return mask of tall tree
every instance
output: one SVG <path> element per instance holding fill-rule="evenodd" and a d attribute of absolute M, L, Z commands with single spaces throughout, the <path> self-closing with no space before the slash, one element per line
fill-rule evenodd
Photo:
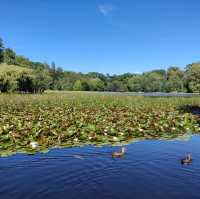
<path fill-rule="evenodd" d="M 142 83 L 143 91 L 146 92 L 160 92 L 164 91 L 165 74 L 166 73 L 161 73 L 156 71 L 154 71 L 148 72 L 143 74 L 143 79 Z"/>
<path fill-rule="evenodd" d="M 136 92 L 144 91 L 143 90 L 142 84 L 143 80 L 143 76 L 141 75 L 136 75 L 128 79 L 128 85 L 129 91 Z"/>
<path fill-rule="evenodd" d="M 4 49 L 3 42 L 3 41 L 0 37 L 0 63 L 4 62 L 3 61 L 3 47 Z"/>
<path fill-rule="evenodd" d="M 92 91 L 103 91 L 104 90 L 104 86 L 105 86 L 103 81 L 99 78 L 91 78 L 91 80 L 90 78 L 88 82 L 89 86 L 89 89 Z"/>
<path fill-rule="evenodd" d="M 15 65 L 16 63 L 16 56 L 15 52 L 11 49 L 10 48 L 6 48 L 3 52 L 3 62 L 4 62 L 10 65 Z"/>
<path fill-rule="evenodd" d="M 74 82 L 73 90 L 76 91 L 82 91 L 82 82 L 80 80 L 76 80 L 75 84 Z"/>
<path fill-rule="evenodd" d="M 189 92 L 200 92 L 200 63 L 194 63 L 187 65 L 185 75 L 187 83 L 187 87 Z"/>
<path fill-rule="evenodd" d="M 30 67 L 30 63 L 29 59 L 28 59 L 23 56 L 16 56 L 15 60 L 16 64 L 16 65 L 28 68 Z"/>
<path fill-rule="evenodd" d="M 51 65 L 50 70 L 49 70 L 51 78 L 52 78 L 52 83 L 50 85 L 50 89 L 55 89 L 56 86 L 55 85 L 56 80 L 58 80 L 57 76 L 56 65 L 54 61 L 51 63 Z"/>
<path fill-rule="evenodd" d="M 168 68 L 167 73 L 167 79 L 165 83 L 165 92 L 183 92 L 185 91 L 184 84 L 184 75 L 183 71 L 181 71 L 178 67 L 174 67 L 172 66 Z"/>
<path fill-rule="evenodd" d="M 35 70 L 34 73 L 35 76 L 34 81 L 34 92 L 36 93 L 40 92 L 41 93 L 45 91 L 43 90 L 49 89 L 50 84 L 52 81 L 51 76 L 50 78 L 49 71 L 47 70 Z"/>
<path fill-rule="evenodd" d="M 123 92 L 128 91 L 128 90 L 127 86 L 122 83 L 122 81 L 116 80 L 113 81 L 109 83 L 108 84 L 106 88 L 105 89 L 106 91 L 117 92 Z"/>

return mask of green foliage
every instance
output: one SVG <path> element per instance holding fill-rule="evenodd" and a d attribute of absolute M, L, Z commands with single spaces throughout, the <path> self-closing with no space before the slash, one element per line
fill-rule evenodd
<path fill-rule="evenodd" d="M 3 52 L 3 62 L 8 64 L 9 65 L 15 65 L 16 63 L 16 56 L 15 52 L 11 49 L 10 48 L 6 48 Z"/>
<path fill-rule="evenodd" d="M 108 84 L 105 90 L 107 91 L 118 92 L 123 92 L 128 91 L 128 90 L 127 86 L 122 83 L 122 82 L 118 80 L 114 80 L 114 81 L 108 83 Z"/>
<path fill-rule="evenodd" d="M 96 77 L 96 78 L 89 79 L 89 84 L 88 82 L 89 86 L 89 89 L 92 91 L 103 91 L 104 89 L 104 85 L 105 87 L 104 83 L 100 78 Z"/>
<path fill-rule="evenodd" d="M 182 79 L 184 76 L 184 72 L 182 71 L 177 67 L 170 66 L 167 71 L 167 79 L 170 79 L 172 77 L 176 77 L 180 79 Z"/>
<path fill-rule="evenodd" d="M 148 92 L 160 92 L 164 91 L 165 74 L 155 71 L 151 71 L 153 72 L 144 73 L 143 78 L 144 76 L 142 83 L 143 91 Z"/>
<path fill-rule="evenodd" d="M 1 94 L 0 101 L 0 113 L 1 117 L 0 122 L 0 156 L 18 152 L 25 152 L 32 153 L 48 149 L 56 146 L 63 147 L 69 147 L 77 145 L 91 144 L 95 145 L 112 144 L 116 145 L 128 143 L 128 142 L 141 139 L 172 139 L 181 137 L 190 133 L 200 133 L 199 122 L 199 117 L 194 115 L 190 112 L 178 110 L 178 106 L 189 105 L 200 105 L 199 97 L 187 98 L 164 98 L 138 97 L 118 95 L 85 93 L 83 92 L 55 92 L 53 93 L 45 93 L 42 95 L 21 95 L 15 94 L 11 95 Z M 31 143 L 36 143 L 34 148 Z"/>
<path fill-rule="evenodd" d="M 166 92 L 185 92 L 183 80 L 178 77 L 174 76 L 175 77 L 171 77 L 167 80 L 169 81 L 166 81 L 165 88 Z"/>
<path fill-rule="evenodd" d="M 187 65 L 186 72 L 186 77 L 188 90 L 192 92 L 200 92 L 200 63 L 195 63 Z"/>
<path fill-rule="evenodd" d="M 74 82 L 73 90 L 76 91 L 82 91 L 82 84 L 81 80 L 76 80 L 75 84 Z"/>
<path fill-rule="evenodd" d="M 139 92 L 143 91 L 143 86 L 142 88 L 143 81 L 143 77 L 140 75 L 134 75 L 134 76 L 128 79 L 128 85 L 129 91 L 135 92 Z"/>
<path fill-rule="evenodd" d="M 2 64 L 0 66 L 0 91 L 3 92 L 17 92 L 15 91 L 24 92 L 35 93 L 42 92 L 48 88 L 52 80 L 49 74 L 49 70 L 34 70 L 21 67 L 12 65 Z"/>
<path fill-rule="evenodd" d="M 10 74 L 9 70 L 5 73 L 5 77 L 1 73 L 1 91 L 4 92 L 8 91 L 11 92 L 18 90 L 18 91 L 33 92 L 42 92 L 47 89 L 54 90 L 94 91 L 101 91 L 124 92 L 128 91 L 135 92 L 200 92 L 200 63 L 194 63 L 187 66 L 185 71 L 180 70 L 177 66 L 171 66 L 166 70 L 161 69 L 149 71 L 142 74 L 135 74 L 127 73 L 120 75 L 106 75 L 96 72 L 90 72 L 86 74 L 68 71 L 64 71 L 61 67 L 56 66 L 55 62 L 52 62 L 50 66 L 48 63 L 34 62 L 23 56 L 16 55 L 16 54 L 11 48 L 4 48 L 2 40 L 0 38 L 0 63 L 4 62 L 10 65 L 16 65 L 22 68 L 30 69 L 29 74 L 24 73 L 19 78 L 16 73 Z"/>
<path fill-rule="evenodd" d="M 33 93 L 34 91 L 34 87 L 35 87 L 34 83 L 34 79 L 37 77 L 33 76 L 32 72 L 24 72 L 22 73 L 21 73 L 17 79 L 17 87 L 18 85 L 17 91 L 29 93 Z"/>
<path fill-rule="evenodd" d="M 23 67 L 29 68 L 30 67 L 30 63 L 29 59 L 26 58 L 22 56 L 16 56 L 15 61 L 16 65 Z"/>
<path fill-rule="evenodd" d="M 33 84 L 34 86 L 34 92 L 36 93 L 40 92 L 41 93 L 45 91 L 47 89 L 48 89 L 52 81 L 52 79 L 49 74 L 49 71 L 47 70 L 43 70 L 37 69 L 39 70 L 34 70 L 33 74 L 34 74 Z"/>
<path fill-rule="evenodd" d="M 27 69 L 20 67 L 12 65 L 2 64 L 0 66 L 0 91 L 3 92 L 12 92 L 19 91 L 28 92 L 32 92 L 33 88 L 33 78 L 32 71 L 29 69 Z"/>
<path fill-rule="evenodd" d="M 167 81 L 165 83 L 165 90 L 168 92 L 186 92 L 186 89 L 184 87 L 184 75 L 183 71 L 182 71 L 177 67 L 169 67 L 167 71 Z"/>
<path fill-rule="evenodd" d="M 4 62 L 3 61 L 3 46 L 4 48 L 3 44 L 3 41 L 0 37 L 0 63 Z"/>

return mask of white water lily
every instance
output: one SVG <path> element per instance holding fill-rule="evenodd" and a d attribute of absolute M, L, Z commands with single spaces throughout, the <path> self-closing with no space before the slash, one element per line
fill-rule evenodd
<path fill-rule="evenodd" d="M 107 133 L 104 133 L 105 136 L 107 136 Z"/>
<path fill-rule="evenodd" d="M 119 134 L 123 136 L 125 134 L 122 132 Z"/>
<path fill-rule="evenodd" d="M 37 148 L 38 144 L 39 143 L 33 141 L 31 142 L 30 143 L 30 144 L 32 148 L 33 149 Z"/>
<path fill-rule="evenodd" d="M 141 128 L 140 127 L 139 131 L 142 132 L 145 130 Z"/>
<path fill-rule="evenodd" d="M 56 149 L 59 148 L 57 149 L 63 148 L 61 146 L 57 145 L 56 145 L 52 147 L 52 149 Z"/>
<path fill-rule="evenodd" d="M 113 140 L 116 141 L 119 139 L 117 137 L 113 137 Z"/>
<path fill-rule="evenodd" d="M 88 137 L 90 141 L 92 138 L 91 136 Z"/>
<path fill-rule="evenodd" d="M 78 138 L 74 138 L 74 141 L 77 142 L 78 142 Z"/>

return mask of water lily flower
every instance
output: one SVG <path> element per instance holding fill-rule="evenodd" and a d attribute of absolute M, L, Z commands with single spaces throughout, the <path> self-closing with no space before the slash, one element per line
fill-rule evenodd
<path fill-rule="evenodd" d="M 119 139 L 117 137 L 113 137 L 113 140 L 116 141 Z"/>
<path fill-rule="evenodd" d="M 140 129 L 139 127 L 139 131 L 142 132 L 145 130 L 141 128 Z"/>
<path fill-rule="evenodd" d="M 78 142 L 78 138 L 74 138 L 74 141 L 77 142 Z"/>
<path fill-rule="evenodd" d="M 107 133 L 104 133 L 105 136 L 107 136 Z"/>
<path fill-rule="evenodd" d="M 91 136 L 88 137 L 90 141 L 92 138 Z"/>
<path fill-rule="evenodd" d="M 33 149 L 37 148 L 38 144 L 39 143 L 33 141 L 29 143 L 31 144 L 30 145 L 32 148 Z"/>

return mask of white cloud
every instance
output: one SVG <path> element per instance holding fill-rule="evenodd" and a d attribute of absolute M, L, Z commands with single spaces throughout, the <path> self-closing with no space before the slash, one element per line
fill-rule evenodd
<path fill-rule="evenodd" d="M 98 8 L 101 14 L 104 14 L 102 15 L 107 16 L 117 8 L 113 5 L 111 4 L 102 4 L 98 6 Z"/>

